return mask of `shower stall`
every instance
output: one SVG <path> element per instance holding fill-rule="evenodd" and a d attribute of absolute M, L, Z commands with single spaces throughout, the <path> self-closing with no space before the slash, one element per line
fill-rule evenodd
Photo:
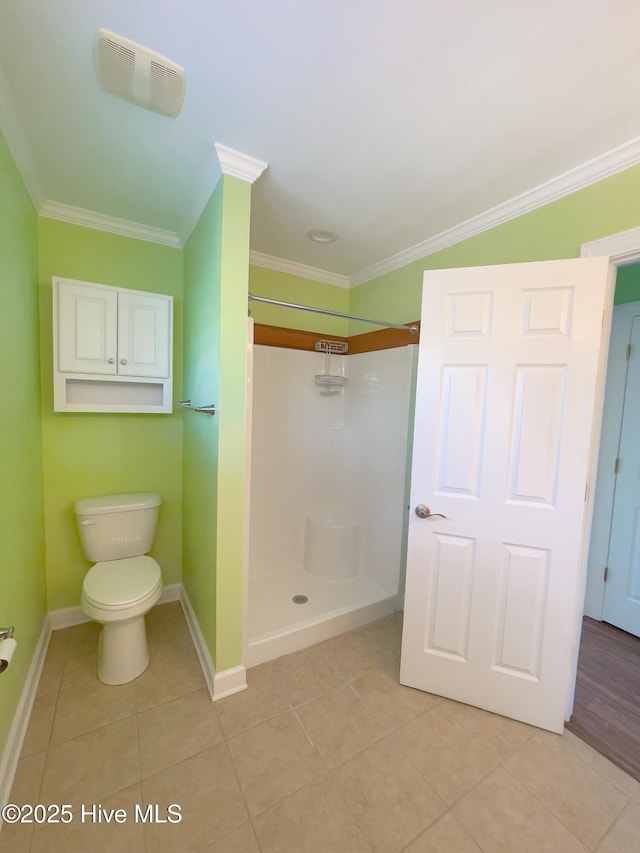
<path fill-rule="evenodd" d="M 315 351 L 253 345 L 250 395 L 251 401 L 250 510 L 246 629 L 246 666 L 253 666 L 385 616 L 401 607 L 404 580 L 411 412 L 417 345 L 352 354 L 343 351 L 345 346 L 318 335 Z"/>

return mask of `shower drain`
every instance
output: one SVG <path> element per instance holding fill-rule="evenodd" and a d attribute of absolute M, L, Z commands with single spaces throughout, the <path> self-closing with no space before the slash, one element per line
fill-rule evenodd
<path fill-rule="evenodd" d="M 308 596 L 307 596 L 303 594 L 297 594 L 293 596 L 292 600 L 294 604 L 304 604 L 308 602 Z"/>

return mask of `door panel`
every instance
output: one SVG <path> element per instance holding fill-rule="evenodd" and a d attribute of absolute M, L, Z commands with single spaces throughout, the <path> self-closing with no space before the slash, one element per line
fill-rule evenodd
<path fill-rule="evenodd" d="M 118 371 L 120 375 L 126 375 L 146 377 L 165 377 L 169 376 L 170 360 L 170 300 L 160 295 L 121 291 L 118 295 L 119 326 L 118 335 Z"/>
<path fill-rule="evenodd" d="M 495 648 L 492 669 L 512 675 L 539 680 L 542 649 L 541 645 L 546 618 L 546 610 L 550 552 L 546 549 L 519 546 L 505 543 L 503 563 L 498 594 L 499 598 Z"/>
<path fill-rule="evenodd" d="M 117 293 L 102 286 L 95 287 L 88 284 L 77 284 L 60 280 L 58 287 L 58 366 L 60 371 L 99 374 L 115 374 L 117 370 L 116 358 L 117 354 Z"/>
<path fill-rule="evenodd" d="M 510 443 L 509 482 L 508 501 L 551 506 L 555 504 L 560 460 L 560 437 L 565 398 L 566 367 L 557 365 L 539 366 L 527 366 L 517 365 L 515 369 L 515 396 L 512 417 L 513 428 Z"/>
<path fill-rule="evenodd" d="M 478 498 L 486 402 L 486 366 L 451 365 L 443 367 L 443 382 L 441 414 L 437 453 L 437 494 L 447 494 L 464 495 L 470 498 Z"/>
<path fill-rule="evenodd" d="M 466 660 L 468 653 L 469 623 L 472 585 L 475 565 L 475 543 L 473 539 L 443 534 L 435 534 L 434 561 L 431 586 L 429 597 L 430 603 L 427 620 L 427 632 L 425 648 L 432 653 L 462 661 Z"/>
<path fill-rule="evenodd" d="M 416 402 L 411 497 L 412 506 L 425 503 L 434 515 L 423 519 L 411 512 L 400 682 L 561 732 L 569 687 L 577 610 L 581 592 L 586 483 L 592 457 L 592 439 L 604 311 L 612 280 L 607 258 L 425 272 Z"/>

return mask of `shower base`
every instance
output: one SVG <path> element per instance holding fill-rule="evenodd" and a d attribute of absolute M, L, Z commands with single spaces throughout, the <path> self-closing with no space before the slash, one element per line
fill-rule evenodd
<path fill-rule="evenodd" d="M 401 606 L 400 595 L 391 593 L 369 579 L 360 577 L 338 582 L 322 580 L 300 568 L 287 572 L 250 578 L 248 593 L 248 639 L 245 666 L 250 667 L 295 651 L 389 615 Z M 308 600 L 305 604 L 294 604 L 293 598 L 300 595 L 307 596 Z"/>

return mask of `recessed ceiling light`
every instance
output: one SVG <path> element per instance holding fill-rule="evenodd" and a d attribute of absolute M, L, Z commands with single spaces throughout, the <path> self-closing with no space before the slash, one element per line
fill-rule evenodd
<path fill-rule="evenodd" d="M 308 239 L 320 243 L 327 243 L 336 241 L 338 238 L 337 232 L 327 229 L 312 229 L 307 232 Z"/>

